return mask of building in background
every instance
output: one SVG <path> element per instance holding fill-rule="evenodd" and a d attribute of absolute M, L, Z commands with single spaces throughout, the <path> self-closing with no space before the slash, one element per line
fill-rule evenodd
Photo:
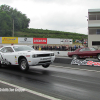
<path fill-rule="evenodd" d="M 100 46 L 100 9 L 88 9 L 88 47 L 91 47 Z"/>

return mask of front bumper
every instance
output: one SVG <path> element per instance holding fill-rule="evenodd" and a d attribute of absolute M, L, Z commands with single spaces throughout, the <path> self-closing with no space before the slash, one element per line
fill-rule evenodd
<path fill-rule="evenodd" d="M 50 56 L 52 57 L 42 57 L 36 58 L 32 58 L 29 60 L 28 61 L 29 66 L 42 65 L 46 64 L 50 64 L 53 63 L 54 59 L 55 61 L 55 56 Z"/>

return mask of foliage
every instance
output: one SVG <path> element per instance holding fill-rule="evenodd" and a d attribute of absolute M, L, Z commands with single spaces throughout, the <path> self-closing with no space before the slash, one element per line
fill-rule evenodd
<path fill-rule="evenodd" d="M 19 11 L 16 10 L 18 9 L 13 9 L 13 8 L 7 5 L 1 5 L 0 8 L 0 35 L 3 36 L 11 36 L 12 35 L 13 19 L 14 21 L 14 27 L 15 31 L 20 30 L 26 28 L 28 28 L 30 20 L 31 19 L 27 18 L 28 17 L 24 14 L 23 14 Z"/>
<path fill-rule="evenodd" d="M 32 37 L 45 38 L 60 38 L 73 39 L 77 39 L 82 40 L 82 38 L 86 39 L 89 37 L 87 35 L 76 33 L 69 32 L 57 31 L 49 30 L 45 29 L 47 30 L 39 29 L 35 29 L 29 28 L 31 29 L 27 28 L 25 29 L 20 30 L 22 31 L 17 31 L 15 32 L 15 36 L 20 37 Z"/>
<path fill-rule="evenodd" d="M 11 17 L 4 12 L 0 11 L 0 34 L 1 36 L 5 36 L 7 33 L 9 37 L 11 34 L 11 30 L 12 24 L 10 24 L 11 22 Z"/>

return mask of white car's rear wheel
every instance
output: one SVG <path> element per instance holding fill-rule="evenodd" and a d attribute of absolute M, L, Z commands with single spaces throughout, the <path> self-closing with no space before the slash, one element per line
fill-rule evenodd
<path fill-rule="evenodd" d="M 50 64 L 45 64 L 47 65 L 41 65 L 45 68 L 48 68 Z"/>
<path fill-rule="evenodd" d="M 20 60 L 19 66 L 22 71 L 26 71 L 30 68 L 29 67 L 27 60 L 24 58 Z"/>

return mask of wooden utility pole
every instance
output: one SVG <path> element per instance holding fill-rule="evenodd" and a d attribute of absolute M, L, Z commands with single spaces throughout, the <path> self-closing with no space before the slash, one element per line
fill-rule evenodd
<path fill-rule="evenodd" d="M 13 21 L 13 32 L 12 37 L 14 37 L 14 18 Z"/>

